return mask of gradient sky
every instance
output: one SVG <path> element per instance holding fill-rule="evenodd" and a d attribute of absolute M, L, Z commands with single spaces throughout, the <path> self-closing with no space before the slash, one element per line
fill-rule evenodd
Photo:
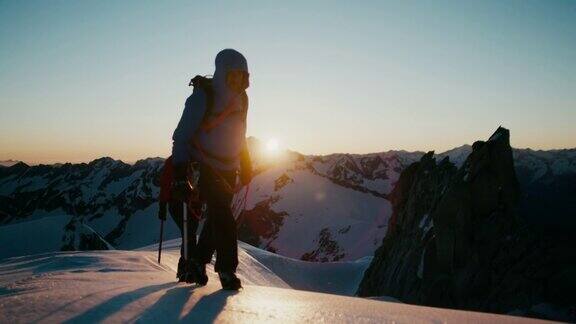
<path fill-rule="evenodd" d="M 281 146 L 305 153 L 363 153 L 395 149 L 440 151 L 488 137 L 500 124 L 511 129 L 513 146 L 540 149 L 576 147 L 576 1 L 313 1 L 233 1 L 0 1 L 0 160 L 12 158 L 29 162 L 86 161 L 105 155 L 129 161 L 152 156 L 168 156 L 171 148 L 171 136 L 191 89 L 186 84 L 194 74 L 212 74 L 215 53 L 228 46 L 243 52 L 249 61 L 251 79 L 248 134 L 264 140 L 277 138 Z"/>

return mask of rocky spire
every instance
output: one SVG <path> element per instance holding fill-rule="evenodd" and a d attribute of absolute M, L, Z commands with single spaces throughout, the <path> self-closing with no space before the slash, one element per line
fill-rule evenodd
<path fill-rule="evenodd" d="M 536 233 L 518 216 L 517 210 L 520 194 L 507 129 L 500 128 L 487 140 L 474 143 L 472 152 L 458 171 L 446 159 L 437 164 L 431 152 L 404 170 L 391 196 L 394 209 L 389 231 L 360 284 L 357 294 L 361 296 L 390 295 L 407 303 L 505 313 L 514 311 L 520 314 L 564 320 L 570 319 L 568 308 L 575 303 L 574 295 L 576 272 L 576 253 L 574 243 L 560 237 L 545 237 Z M 554 315 L 538 313 L 535 309 L 538 305 L 551 305 L 559 311 Z"/>

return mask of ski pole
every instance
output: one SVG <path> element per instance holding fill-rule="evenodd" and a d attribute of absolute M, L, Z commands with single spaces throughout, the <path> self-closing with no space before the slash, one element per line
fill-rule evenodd
<path fill-rule="evenodd" d="M 188 223 L 187 206 L 186 202 L 183 202 L 183 240 L 184 260 L 188 262 L 188 234 L 187 227 Z"/>
<path fill-rule="evenodd" d="M 160 265 L 161 259 L 161 255 L 163 239 L 163 232 L 164 220 L 161 219 L 160 232 L 159 246 L 158 253 L 158 262 Z"/>

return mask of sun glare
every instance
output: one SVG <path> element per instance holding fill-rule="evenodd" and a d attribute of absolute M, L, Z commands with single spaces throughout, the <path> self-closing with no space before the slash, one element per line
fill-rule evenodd
<path fill-rule="evenodd" d="M 278 151 L 279 145 L 277 139 L 273 138 L 271 139 L 269 139 L 266 144 L 266 147 L 269 152 L 274 152 Z"/>

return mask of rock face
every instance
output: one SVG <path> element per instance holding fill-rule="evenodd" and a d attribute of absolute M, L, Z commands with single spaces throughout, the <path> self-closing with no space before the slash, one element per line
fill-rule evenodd
<path fill-rule="evenodd" d="M 287 212 L 276 212 L 272 210 L 270 206 L 279 200 L 280 196 L 271 196 L 270 198 L 259 202 L 254 207 L 246 211 L 241 215 L 242 219 L 238 221 L 238 237 L 243 241 L 254 246 L 260 247 L 272 252 L 277 252 L 276 248 L 272 244 L 283 224 L 283 218 L 287 216 Z M 266 244 L 262 241 L 266 240 Z"/>
<path fill-rule="evenodd" d="M 471 153 L 459 170 L 445 158 L 437 164 L 431 151 L 419 161 L 409 166 L 402 174 L 390 197 L 394 209 L 388 232 L 366 272 L 357 292 L 361 296 L 391 296 L 408 303 L 502 313 L 512 312 L 516 314 L 567 320 L 574 319 L 571 308 L 576 302 L 576 241 L 560 235 L 550 236 L 534 229 L 518 213 L 521 196 L 507 129 L 499 128 L 487 141 L 474 143 Z"/>

